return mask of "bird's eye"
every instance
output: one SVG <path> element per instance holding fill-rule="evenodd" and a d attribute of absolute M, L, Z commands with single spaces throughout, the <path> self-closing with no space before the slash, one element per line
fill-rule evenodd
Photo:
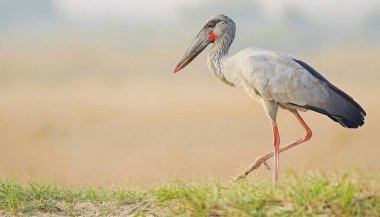
<path fill-rule="evenodd" d="M 213 27 L 213 24 L 212 23 L 208 23 L 207 26 L 211 28 Z"/>

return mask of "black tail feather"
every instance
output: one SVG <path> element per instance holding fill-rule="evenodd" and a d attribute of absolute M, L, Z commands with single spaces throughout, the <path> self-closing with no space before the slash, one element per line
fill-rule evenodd
<path fill-rule="evenodd" d="M 307 105 L 303 107 L 322 114 L 323 114 L 327 116 L 334 121 L 339 123 L 340 124 L 344 127 L 349 128 L 357 128 L 363 125 L 364 123 L 364 116 L 366 115 L 365 111 L 364 113 L 360 113 L 352 114 L 350 115 L 350 119 L 340 116 L 333 115 L 324 110 L 311 106 Z"/>

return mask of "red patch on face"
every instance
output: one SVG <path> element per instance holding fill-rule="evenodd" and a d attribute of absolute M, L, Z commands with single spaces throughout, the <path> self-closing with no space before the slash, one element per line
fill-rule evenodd
<path fill-rule="evenodd" d="M 212 42 L 217 38 L 217 35 L 213 32 L 211 32 L 208 37 L 208 39 L 211 43 Z"/>

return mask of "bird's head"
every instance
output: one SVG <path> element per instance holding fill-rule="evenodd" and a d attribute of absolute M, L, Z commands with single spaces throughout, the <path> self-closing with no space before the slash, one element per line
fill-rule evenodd
<path fill-rule="evenodd" d="M 176 65 L 173 71 L 175 73 L 182 69 L 187 65 L 198 55 L 211 43 L 216 43 L 224 37 L 230 37 L 233 39 L 235 32 L 235 25 L 233 21 L 228 17 L 224 15 L 217 15 L 208 19 L 194 40 L 184 53 Z"/>

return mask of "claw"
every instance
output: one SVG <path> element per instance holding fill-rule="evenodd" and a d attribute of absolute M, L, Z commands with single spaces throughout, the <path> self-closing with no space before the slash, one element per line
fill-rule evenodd
<path fill-rule="evenodd" d="M 271 169 L 267 163 L 266 161 L 263 161 L 264 166 L 265 164 L 266 169 L 271 170 Z"/>
<path fill-rule="evenodd" d="M 230 182 L 230 184 L 234 183 L 242 179 L 240 176 L 236 176 L 238 177 L 233 177 Z"/>

